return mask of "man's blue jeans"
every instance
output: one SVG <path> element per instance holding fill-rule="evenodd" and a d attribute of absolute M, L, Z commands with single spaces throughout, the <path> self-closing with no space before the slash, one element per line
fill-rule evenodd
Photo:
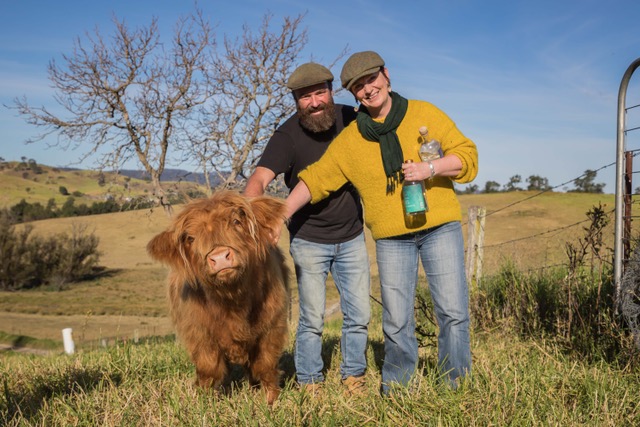
<path fill-rule="evenodd" d="M 471 373 L 471 360 L 469 326 L 468 290 L 464 266 L 464 246 L 460 222 L 452 222 L 423 231 L 396 237 L 376 240 L 376 250 L 381 286 L 383 310 L 383 326 L 385 355 L 382 371 L 382 391 L 386 394 L 393 383 L 407 385 L 416 368 L 418 357 L 418 347 L 415 331 L 414 302 L 418 273 L 418 262 L 420 258 L 426 274 L 439 330 L 438 343 L 438 362 L 451 384 L 455 386 L 455 379 Z"/>
<path fill-rule="evenodd" d="M 295 346 L 294 357 L 298 383 L 318 383 L 324 381 L 323 362 L 321 355 L 326 295 L 326 279 L 330 271 L 340 296 L 340 304 L 343 316 L 341 343 L 342 358 L 340 370 L 343 379 L 350 376 L 359 376 L 365 373 L 366 365 L 366 351 L 370 313 L 370 269 L 364 233 L 351 240 L 337 244 L 319 244 L 295 238 L 291 241 L 290 252 L 294 261 L 299 293 L 300 313 Z"/>

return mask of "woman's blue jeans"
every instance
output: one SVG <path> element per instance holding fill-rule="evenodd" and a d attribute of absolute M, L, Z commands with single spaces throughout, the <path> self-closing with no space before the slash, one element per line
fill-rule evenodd
<path fill-rule="evenodd" d="M 471 373 L 471 360 L 469 326 L 468 290 L 464 266 L 464 246 L 460 222 L 451 222 L 431 229 L 397 237 L 376 240 L 377 263 L 380 277 L 383 309 L 384 357 L 382 372 L 382 391 L 387 394 L 393 383 L 407 385 L 416 368 L 418 357 L 418 346 L 415 331 L 414 303 L 418 274 L 418 262 L 420 258 L 426 274 L 439 330 L 438 343 L 438 363 L 450 383 L 455 386 L 456 379 Z"/>
<path fill-rule="evenodd" d="M 343 378 L 364 375 L 366 367 L 366 351 L 370 313 L 370 265 L 365 243 L 364 232 L 352 240 L 337 244 L 319 244 L 296 238 L 292 239 L 290 246 L 290 252 L 294 261 L 299 293 L 300 311 L 294 354 L 297 379 L 300 384 L 324 382 L 322 352 L 322 335 L 324 324 L 326 293 L 326 279 L 330 271 L 340 296 L 340 305 L 343 316 L 341 343 L 342 357 L 340 371 Z"/>

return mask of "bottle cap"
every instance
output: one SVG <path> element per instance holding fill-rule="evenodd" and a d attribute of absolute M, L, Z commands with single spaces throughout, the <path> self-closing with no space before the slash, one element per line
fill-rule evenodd
<path fill-rule="evenodd" d="M 424 136 L 428 134 L 428 130 L 426 126 L 423 126 L 419 128 L 419 133 Z"/>

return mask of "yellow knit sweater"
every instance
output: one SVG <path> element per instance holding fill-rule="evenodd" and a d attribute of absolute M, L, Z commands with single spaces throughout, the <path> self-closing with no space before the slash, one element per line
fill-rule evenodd
<path fill-rule="evenodd" d="M 299 178 L 305 182 L 311 193 L 311 203 L 317 203 L 342 186 L 347 182 L 351 182 L 360 194 L 363 203 L 366 225 L 371 229 L 373 239 L 392 237 L 430 228 L 452 221 L 461 221 L 461 208 L 453 188 L 452 177 L 438 177 L 425 181 L 427 200 L 429 210 L 426 214 L 426 223 L 414 228 L 409 228 L 405 225 L 402 202 L 401 187 L 396 188 L 394 193 L 386 194 L 386 180 L 378 142 L 367 141 L 360 134 L 355 120 L 340 133 L 330 145 L 322 158 L 299 173 Z M 459 183 L 468 183 L 476 177 L 478 170 L 478 157 L 476 145 L 460 132 L 453 121 L 443 112 L 433 105 L 423 101 L 409 100 L 406 114 L 401 124 L 396 130 L 405 159 L 420 161 L 418 151 L 420 144 L 420 135 L 418 131 L 421 126 L 427 126 L 430 138 L 439 140 L 445 155 L 454 154 L 462 161 L 462 171 L 453 180 Z"/>

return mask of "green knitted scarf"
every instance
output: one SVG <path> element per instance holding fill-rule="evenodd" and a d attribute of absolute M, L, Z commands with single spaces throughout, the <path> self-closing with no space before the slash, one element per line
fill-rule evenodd
<path fill-rule="evenodd" d="M 383 123 L 378 123 L 372 119 L 365 107 L 361 105 L 356 118 L 359 131 L 365 139 L 379 143 L 384 170 L 387 178 L 387 194 L 394 192 L 397 185 L 402 181 L 401 166 L 404 160 L 402 151 L 396 131 L 403 119 L 407 111 L 408 101 L 396 92 L 391 92 L 392 105 L 389 113 L 386 117 Z"/>

